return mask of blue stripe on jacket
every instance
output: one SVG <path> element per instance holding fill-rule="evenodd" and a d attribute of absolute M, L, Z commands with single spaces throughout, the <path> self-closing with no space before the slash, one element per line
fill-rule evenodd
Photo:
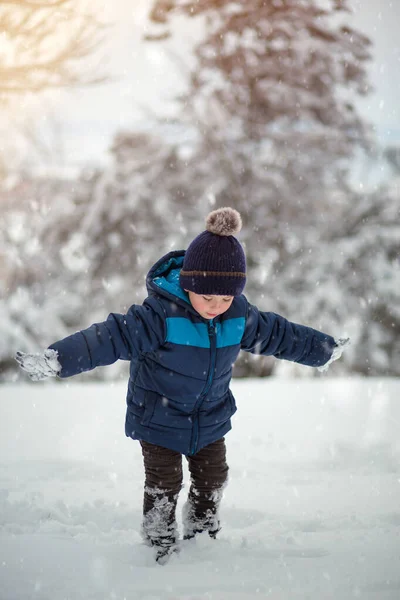
<path fill-rule="evenodd" d="M 202 348 L 210 348 L 210 343 L 207 324 L 203 323 L 194 323 L 184 317 L 170 317 L 166 319 L 167 325 L 167 334 L 166 341 L 174 344 L 192 346 Z M 224 320 L 222 323 L 216 323 L 216 347 L 221 348 L 240 344 L 245 328 L 245 319 L 243 317 Z"/>

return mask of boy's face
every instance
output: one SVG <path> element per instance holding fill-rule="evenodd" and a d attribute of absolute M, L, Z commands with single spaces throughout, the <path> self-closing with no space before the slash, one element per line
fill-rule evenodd
<path fill-rule="evenodd" d="M 188 290 L 184 290 L 188 293 L 190 301 L 193 307 L 200 315 L 202 317 L 206 319 L 212 319 L 226 312 L 230 307 L 233 301 L 234 297 L 232 296 L 205 295 L 197 294 Z"/>

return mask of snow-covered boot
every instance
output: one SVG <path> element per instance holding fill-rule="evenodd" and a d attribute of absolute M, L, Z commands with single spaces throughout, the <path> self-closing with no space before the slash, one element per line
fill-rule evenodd
<path fill-rule="evenodd" d="M 178 546 L 175 543 L 175 545 L 164 547 L 159 547 L 156 549 L 156 553 L 155 558 L 156 562 L 161 565 L 165 565 L 173 554 L 177 553 L 179 550 Z"/>
<path fill-rule="evenodd" d="M 184 528 L 183 539 L 188 540 L 193 538 L 200 533 L 207 532 L 211 538 L 216 539 L 217 535 L 221 528 L 219 519 L 215 508 L 215 512 L 211 510 L 207 510 L 203 515 L 199 516 L 195 514 L 195 509 L 192 503 L 188 499 L 183 508 L 183 524 Z"/>
<path fill-rule="evenodd" d="M 146 544 L 156 549 L 156 561 L 163 565 L 162 559 L 175 551 L 177 540 L 177 526 L 175 518 L 175 498 L 171 501 L 168 496 L 163 494 L 162 490 L 156 489 L 151 491 L 147 488 L 145 493 L 153 497 L 153 507 L 144 514 L 142 526 L 142 536 Z"/>
<path fill-rule="evenodd" d="M 226 460 L 226 450 L 224 437 L 205 447 L 192 456 L 187 457 L 191 483 L 186 504 L 183 510 L 184 539 L 190 539 L 202 532 L 207 532 L 210 537 L 215 538 L 220 530 L 220 522 L 218 516 L 219 508 L 222 498 L 224 488 L 227 482 L 229 469 Z"/>

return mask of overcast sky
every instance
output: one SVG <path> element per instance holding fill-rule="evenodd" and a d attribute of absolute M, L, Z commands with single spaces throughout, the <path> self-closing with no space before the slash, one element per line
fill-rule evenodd
<path fill-rule="evenodd" d="M 118 129 L 131 127 L 146 121 L 146 110 L 169 110 L 169 101 L 181 87 L 181 76 L 164 51 L 156 44 L 143 44 L 142 37 L 146 24 L 147 10 L 152 0 L 113 0 L 102 5 L 101 17 L 115 23 L 108 33 L 109 42 L 105 54 L 107 70 L 116 78 L 116 82 L 94 88 L 59 93 L 58 97 L 37 105 L 36 114 L 42 119 L 47 112 L 42 108 L 46 105 L 61 129 L 64 146 L 64 158 L 67 163 L 94 162 L 103 161 L 113 133 Z M 372 39 L 374 60 L 370 67 L 370 79 L 376 91 L 366 100 L 360 101 L 359 106 L 363 114 L 376 125 L 379 139 L 390 142 L 400 142 L 400 0 L 350 0 L 355 12 L 352 21 L 353 26 L 364 32 Z M 173 46 L 185 62 L 188 55 L 187 51 L 196 32 L 194 20 L 186 21 L 178 26 Z M 92 5 L 99 5 L 98 0 L 92 0 Z"/>

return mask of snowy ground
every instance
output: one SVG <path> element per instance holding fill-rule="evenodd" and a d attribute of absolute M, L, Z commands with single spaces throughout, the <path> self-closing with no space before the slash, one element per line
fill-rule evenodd
<path fill-rule="evenodd" d="M 400 381 L 384 380 L 331 379 L 322 377 L 317 380 L 274 380 L 235 381 L 233 387 L 239 408 L 232 431 L 227 437 L 231 479 L 225 494 L 221 513 L 223 528 L 219 541 L 202 538 L 187 543 L 165 567 L 153 563 L 152 551 L 140 543 L 142 476 L 141 455 L 137 442 L 126 439 L 123 432 L 125 384 L 33 384 L 0 387 L 0 600 L 248 600 L 257 598 L 326 600 L 333 599 L 399 600 L 400 589 Z M 187 490 L 187 480 L 179 507 Z"/>

